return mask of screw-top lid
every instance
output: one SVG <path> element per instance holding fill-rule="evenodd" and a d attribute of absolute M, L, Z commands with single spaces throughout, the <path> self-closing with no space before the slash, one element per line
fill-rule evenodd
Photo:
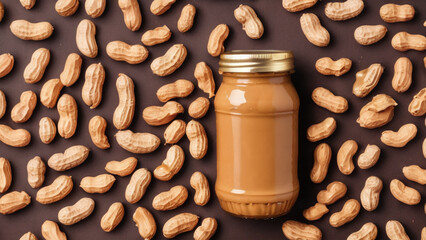
<path fill-rule="evenodd" d="M 292 51 L 268 50 L 234 50 L 225 52 L 220 55 L 219 68 L 219 72 L 222 73 L 226 72 L 233 73 L 258 73 L 281 72 L 285 72 L 294 73 L 294 57 Z"/>

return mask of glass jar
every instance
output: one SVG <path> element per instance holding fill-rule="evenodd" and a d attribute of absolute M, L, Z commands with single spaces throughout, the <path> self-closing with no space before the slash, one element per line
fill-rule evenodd
<path fill-rule="evenodd" d="M 215 190 L 222 209 L 236 216 L 247 218 L 273 218 L 286 214 L 293 206 L 298 196 L 299 190 L 299 183 L 297 175 L 298 149 L 298 121 L 299 97 L 291 81 L 291 74 L 294 70 L 293 52 L 285 51 L 231 51 L 222 53 L 219 64 L 219 71 L 223 76 L 223 80 L 214 101 L 216 116 L 217 146 L 217 175 Z"/>

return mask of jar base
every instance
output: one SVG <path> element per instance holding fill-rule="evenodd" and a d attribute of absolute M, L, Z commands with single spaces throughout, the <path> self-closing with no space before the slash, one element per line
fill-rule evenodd
<path fill-rule="evenodd" d="M 271 203 L 244 203 L 227 201 L 219 199 L 219 202 L 223 210 L 235 216 L 243 218 L 254 219 L 270 219 L 282 216 L 288 213 L 296 202 L 297 198 L 288 200 Z"/>

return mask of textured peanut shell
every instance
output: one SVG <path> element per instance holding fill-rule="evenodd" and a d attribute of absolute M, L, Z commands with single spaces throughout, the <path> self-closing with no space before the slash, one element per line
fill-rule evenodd
<path fill-rule="evenodd" d="M 386 224 L 386 234 L 390 240 L 410 240 L 410 239 L 406 233 L 404 228 L 402 224 L 398 221 L 394 220 L 389 220 Z"/>
<path fill-rule="evenodd" d="M 378 232 L 377 226 L 373 223 L 372 222 L 368 222 L 363 225 L 359 231 L 353 233 L 348 236 L 347 240 L 375 240 L 377 236 Z"/>
<path fill-rule="evenodd" d="M 413 99 L 410 103 L 408 109 L 411 115 L 416 116 L 423 116 L 426 112 L 426 87 L 422 89 L 415 95 L 414 95 Z"/>
<path fill-rule="evenodd" d="M 98 52 L 98 47 L 96 41 L 95 34 L 96 36 L 96 27 L 94 23 L 90 20 L 86 19 L 84 19 L 78 24 L 76 32 L 76 43 L 78 48 L 82 54 L 90 58 L 94 58 L 97 56 Z"/>
<path fill-rule="evenodd" d="M 308 208 L 303 211 L 303 215 L 305 218 L 306 219 L 310 221 L 314 221 L 319 219 L 329 212 L 329 210 L 325 204 L 317 203 L 315 205 Z"/>
<path fill-rule="evenodd" d="M 340 171 L 342 173 L 345 175 L 350 175 L 353 171 L 354 170 L 353 157 L 356 153 L 358 149 L 358 144 L 353 140 L 346 140 L 342 145 L 339 150 L 337 154 L 337 164 Z"/>
<path fill-rule="evenodd" d="M 183 7 L 182 11 L 177 23 L 177 27 L 180 32 L 185 32 L 189 31 L 192 27 L 193 25 L 196 12 L 196 8 L 191 4 L 188 4 Z"/>
<path fill-rule="evenodd" d="M 345 195 L 347 191 L 347 187 L 344 183 L 337 181 L 331 182 L 333 183 L 328 184 L 326 190 L 324 190 L 320 191 L 317 195 L 317 199 L 318 203 L 322 203 L 328 205 L 329 205 L 334 203 Z"/>
<path fill-rule="evenodd" d="M 319 0 L 282 0 L 282 4 L 283 8 L 290 12 L 298 12 L 314 6 L 317 2 Z"/>
<path fill-rule="evenodd" d="M 336 21 L 340 21 L 347 20 L 353 18 L 357 16 L 362 12 L 364 8 L 364 4 L 363 0 L 347 0 L 343 2 L 330 2 L 326 4 L 325 9 L 325 15 L 330 19 Z"/>
<path fill-rule="evenodd" d="M 359 155 L 357 162 L 358 166 L 362 169 L 367 169 L 372 167 L 376 164 L 379 159 L 381 151 L 381 149 L 376 145 L 372 145 L 368 144 L 363 153 Z"/>
<path fill-rule="evenodd" d="M 172 83 L 171 83 L 164 85 L 158 89 L 156 94 L 158 99 L 162 102 L 166 102 L 174 98 L 182 98 L 186 97 L 192 93 L 194 89 L 194 85 L 191 81 L 183 79 L 179 79 Z"/>
<path fill-rule="evenodd" d="M 75 100 L 72 96 L 67 94 L 63 94 L 59 99 L 57 104 L 57 108 L 59 115 L 59 119 L 57 128 L 60 136 L 66 139 L 71 138 L 74 134 L 76 130 L 77 126 L 78 111 L 77 104 Z"/>
<path fill-rule="evenodd" d="M 172 5 L 177 1 L 175 0 L 153 0 L 150 6 L 150 11 L 155 15 L 161 15 L 165 13 L 166 11 L 170 9 Z"/>
<path fill-rule="evenodd" d="M 62 16 L 70 16 L 74 14 L 77 10 L 79 6 L 79 0 L 58 0 L 55 5 L 55 9 L 58 14 Z"/>
<path fill-rule="evenodd" d="M 131 45 L 128 44 L 122 41 L 112 41 L 107 44 L 106 49 L 107 55 L 112 59 L 118 61 L 124 61 L 130 64 L 138 64 L 146 60 L 149 54 L 148 50 L 143 46 L 139 44 Z"/>
<path fill-rule="evenodd" d="M 207 45 L 207 50 L 210 55 L 214 57 L 216 57 L 220 55 L 225 49 L 224 44 L 224 42 L 227 38 L 229 34 L 229 29 L 227 25 L 225 24 L 219 24 L 214 28 L 210 34 L 209 39 Z"/>
<path fill-rule="evenodd" d="M 105 9 L 106 5 L 106 0 L 86 0 L 85 3 L 85 8 L 87 15 L 88 15 L 93 18 L 97 18 L 101 16 L 103 13 Z"/>
<path fill-rule="evenodd" d="M 393 196 L 399 201 L 408 205 L 415 205 L 419 204 L 421 200 L 421 196 L 419 192 L 415 189 L 407 186 L 399 180 L 397 179 L 393 179 L 390 184 L 390 191 Z"/>
<path fill-rule="evenodd" d="M 146 46 L 152 46 L 163 43 L 167 41 L 171 38 L 172 34 L 172 33 L 169 28 L 165 25 L 163 25 L 163 26 L 155 28 L 156 29 L 149 30 L 144 33 L 141 38 L 141 42 Z"/>
<path fill-rule="evenodd" d="M 293 240 L 299 239 L 310 240 L 321 240 L 322 238 L 322 233 L 320 229 L 313 225 L 310 225 L 299 222 L 292 220 L 288 220 L 283 223 L 282 228 L 283 233 L 288 239 Z"/>
<path fill-rule="evenodd" d="M 178 119 L 176 120 L 175 120 L 171 123 L 169 125 L 166 129 L 164 133 L 165 144 L 174 144 L 178 142 L 184 136 L 186 132 L 186 123 L 182 120 Z"/>
<path fill-rule="evenodd" d="M 377 63 L 371 65 L 367 68 L 356 73 L 356 81 L 354 82 L 352 91 L 355 96 L 362 98 L 368 95 L 377 85 L 384 70 L 384 67 Z"/>
<path fill-rule="evenodd" d="M 50 108 L 54 108 L 59 97 L 61 91 L 64 86 L 58 77 L 54 79 L 51 79 L 45 82 L 42 87 L 40 93 L 40 101 L 45 107 Z"/>
<path fill-rule="evenodd" d="M 350 59 L 346 58 L 341 58 L 335 61 L 333 60 L 329 57 L 324 57 L 317 60 L 315 66 L 318 72 L 319 72 L 324 75 L 329 75 L 340 76 L 346 73 L 350 70 L 352 65 L 352 61 Z"/>
<path fill-rule="evenodd" d="M 208 111 L 210 106 L 210 102 L 207 98 L 203 97 L 199 97 L 191 103 L 188 108 L 188 114 L 193 118 L 198 119 L 204 117 Z"/>
<path fill-rule="evenodd" d="M 424 138 L 422 146 L 422 150 L 424 158 L 426 158 L 426 138 Z"/>
<path fill-rule="evenodd" d="M 81 70 L 82 63 L 82 59 L 79 55 L 75 53 L 70 53 L 72 54 L 69 54 L 66 60 L 63 71 L 60 75 L 60 79 L 63 85 L 67 87 L 69 87 L 73 85 L 79 78 Z"/>
<path fill-rule="evenodd" d="M 111 205 L 108 210 L 103 216 L 101 219 L 100 224 L 101 228 L 106 232 L 110 232 L 115 229 L 118 225 L 123 219 L 125 211 L 124 210 L 123 204 L 120 202 L 116 202 L 112 204 Z"/>
<path fill-rule="evenodd" d="M 162 76 L 166 76 L 171 74 L 175 71 L 182 65 L 185 60 L 187 55 L 187 51 L 186 47 L 182 44 L 175 44 L 167 50 L 167 51 L 164 55 L 157 58 L 153 60 L 150 66 L 152 71 L 155 75 Z"/>
<path fill-rule="evenodd" d="M 372 98 L 371 102 L 367 103 L 364 107 L 361 108 L 360 112 L 359 117 L 356 121 L 360 124 L 360 126 L 365 128 L 372 129 L 380 127 L 385 125 L 393 119 L 394 113 L 394 108 L 398 105 L 394 99 L 388 95 L 384 94 L 379 94 Z"/>
<path fill-rule="evenodd" d="M 2 157 L 0 157 L 0 193 L 5 193 L 9 188 L 11 184 L 12 180 L 12 174 L 10 162 L 6 158 Z"/>
<path fill-rule="evenodd" d="M 39 135 L 41 140 L 44 144 L 48 144 L 51 143 L 54 139 L 56 135 L 56 130 L 57 132 L 56 126 L 54 122 L 51 118 L 47 117 L 42 117 L 44 118 L 40 119 L 39 126 Z"/>
<path fill-rule="evenodd" d="M 391 41 L 391 44 L 394 49 L 402 52 L 410 50 L 422 51 L 426 50 L 426 38 L 424 35 L 416 34 L 412 34 L 405 32 L 400 32 L 396 34 L 395 34 Z"/>
<path fill-rule="evenodd" d="M 336 120 L 332 117 L 328 117 L 319 123 L 311 125 L 307 130 L 307 139 L 311 142 L 316 142 L 321 140 L 327 138 L 333 134 L 337 126 Z"/>
<path fill-rule="evenodd" d="M 45 175 L 46 169 L 45 163 L 43 162 L 39 156 L 37 156 L 28 161 L 27 168 L 27 173 L 28 177 L 27 177 L 29 185 L 33 188 L 37 188 L 41 187 L 45 179 Z"/>
<path fill-rule="evenodd" d="M 74 205 L 63 207 L 58 213 L 58 221 L 65 225 L 72 225 L 88 217 L 93 212 L 95 205 L 95 203 L 93 199 L 85 197 L 76 202 Z"/>
<path fill-rule="evenodd" d="M 13 68 L 14 64 L 14 56 L 8 53 L 5 53 L 0 55 L 0 78 L 4 77 L 5 76 L 10 73 Z"/>
<path fill-rule="evenodd" d="M 386 34 L 388 30 L 387 29 L 384 25 L 362 25 L 357 28 L 354 32 L 354 37 L 357 42 L 362 45 L 370 45 L 375 43 L 381 40 Z"/>
<path fill-rule="evenodd" d="M 152 203 L 153 208 L 159 211 L 163 211 L 172 210 L 177 208 L 183 204 L 184 204 L 187 199 L 188 195 L 188 191 L 187 191 L 186 187 L 182 186 L 183 185 L 173 186 L 170 190 L 163 192 L 162 192 L 155 196 Z"/>
<path fill-rule="evenodd" d="M 197 215 L 189 213 L 181 213 L 171 218 L 164 224 L 163 229 L 163 236 L 169 239 L 174 237 L 182 233 L 187 232 L 193 230 L 196 226 L 198 222 L 199 218 Z"/>
<path fill-rule="evenodd" d="M 167 152 L 166 158 L 162 163 L 162 164 L 155 169 L 153 173 L 155 178 L 162 181 L 169 181 L 175 175 L 179 172 L 183 165 L 185 158 L 184 152 L 182 148 L 180 146 L 176 145 L 172 145 Z"/>
<path fill-rule="evenodd" d="M 204 174 L 200 172 L 194 172 L 191 177 L 190 180 L 190 184 L 192 188 L 194 188 L 195 192 L 194 197 L 194 201 L 197 205 L 202 206 L 206 205 L 208 202 L 210 198 L 210 190 L 208 181 Z"/>
<path fill-rule="evenodd" d="M 139 5 L 138 0 L 118 0 L 118 4 L 123 14 L 124 22 L 127 28 L 132 31 L 136 31 L 140 28 L 142 21 L 142 17 Z"/>
<path fill-rule="evenodd" d="M 60 230 L 60 229 L 57 223 L 49 220 L 47 220 L 42 224 L 41 228 L 41 232 L 43 237 L 47 240 L 67 240 L 66 234 Z"/>
<path fill-rule="evenodd" d="M 6 194 L 0 197 L 0 213 L 4 215 L 9 214 L 11 214 L 17 211 L 26 207 L 31 202 L 31 198 L 25 191 L 17 192 L 19 191 L 14 191 Z"/>
<path fill-rule="evenodd" d="M 36 0 L 20 0 L 20 2 L 23 7 L 28 10 L 32 9 L 36 2 Z"/>
<path fill-rule="evenodd" d="M 375 176 L 370 176 L 370 177 L 366 179 L 364 187 L 361 192 L 360 195 L 360 200 L 362 205 L 365 210 L 369 211 L 373 211 L 378 207 L 380 198 L 380 194 L 383 187 L 383 183 L 381 179 Z"/>
<path fill-rule="evenodd" d="M 29 120 L 29 119 L 32 115 L 35 108 L 37 104 L 37 96 L 33 91 L 29 90 L 24 92 L 20 95 L 20 102 L 16 104 L 13 108 L 11 112 L 11 120 L 17 123 L 23 123 Z"/>
<path fill-rule="evenodd" d="M 146 123 L 152 126 L 158 126 L 166 124 L 170 122 L 174 119 L 175 119 L 178 114 L 184 112 L 184 108 L 183 107 L 180 103 L 173 101 L 172 101 L 167 102 L 167 103 L 160 107 L 161 106 L 151 106 L 144 109 L 143 112 L 142 116 Z"/>
<path fill-rule="evenodd" d="M 403 147 L 415 137 L 417 133 L 417 128 L 415 124 L 410 123 L 402 126 L 400 128 L 397 132 L 390 130 L 383 131 L 380 139 L 385 145 L 397 148 L 401 148 Z"/>
<path fill-rule="evenodd" d="M 187 124 L 186 129 L 186 135 L 190 142 L 189 150 L 192 157 L 198 160 L 202 159 L 206 154 L 208 149 L 208 139 L 205 131 L 203 126 L 198 122 L 194 120 L 192 120 Z"/>
<path fill-rule="evenodd" d="M 311 171 L 310 176 L 311 181 L 315 183 L 320 183 L 324 180 L 326 176 L 328 171 L 329 165 L 332 155 L 332 151 L 330 146 L 326 143 L 321 143 L 315 148 L 314 153 L 314 164 Z"/>
<path fill-rule="evenodd" d="M 211 68 L 204 62 L 198 62 L 194 71 L 194 76 L 197 80 L 198 83 L 198 87 L 204 92 L 209 94 L 209 98 L 211 98 L 215 96 L 215 83 L 212 72 Z"/>
<path fill-rule="evenodd" d="M 46 68 L 50 61 L 50 53 L 49 49 L 44 48 L 40 48 L 36 50 L 35 50 L 28 65 L 26 67 L 23 74 L 24 79 L 26 83 L 30 83 L 31 84 L 39 82 L 42 78 L 44 74 Z"/>
<path fill-rule="evenodd" d="M 3 91 L 0 90 L 0 120 L 4 116 L 6 111 L 7 105 L 6 97 Z"/>
<path fill-rule="evenodd" d="M 104 193 L 109 191 L 114 184 L 116 180 L 116 179 L 113 175 L 109 174 L 101 174 L 94 177 L 85 177 L 81 180 L 80 185 L 80 186 L 85 192 L 90 193 Z"/>
<path fill-rule="evenodd" d="M 313 90 L 312 94 L 312 98 L 315 103 L 319 106 L 324 108 L 334 113 L 343 113 L 347 111 L 348 107 L 348 102 L 345 98 L 340 96 L 336 96 L 329 90 L 325 88 L 321 87 L 318 87 Z"/>
<path fill-rule="evenodd" d="M 85 80 L 84 84 L 82 88 L 82 98 L 86 105 L 88 105 L 92 109 L 96 108 L 100 103 L 102 99 L 104 80 L 105 82 L 105 72 L 104 68 L 101 63 L 94 63 L 89 66 L 86 70 L 85 76 Z"/>
<path fill-rule="evenodd" d="M 413 67 L 411 62 L 409 58 L 405 57 L 401 57 L 395 62 L 394 69 L 394 75 L 392 81 L 392 86 L 395 91 L 400 92 L 404 92 L 408 90 L 411 85 L 412 81 L 412 73 Z"/>
<path fill-rule="evenodd" d="M 389 23 L 402 22 L 410 21 L 414 17 L 415 13 L 415 9 L 412 5 L 406 4 L 401 5 L 397 4 L 389 3 L 390 4 L 386 4 L 381 7 L 379 13 L 382 20 Z"/>
<path fill-rule="evenodd" d="M 138 207 L 135 211 L 133 215 L 133 220 L 138 228 L 139 235 L 140 235 L 143 239 L 148 240 L 152 239 L 155 235 L 157 229 L 155 220 L 154 219 L 152 215 L 147 209 L 142 207 Z"/>
<path fill-rule="evenodd" d="M 122 131 L 118 131 L 115 135 L 116 140 L 119 145 L 124 149 L 132 153 L 139 154 L 149 153 L 154 151 L 160 146 L 161 140 L 156 136 L 150 133 L 134 133 L 130 130 L 126 130 Z"/>
<path fill-rule="evenodd" d="M 17 37 L 23 40 L 35 40 L 33 41 L 43 40 L 49 38 L 52 34 L 54 29 L 52 25 L 48 22 L 44 22 L 32 23 L 28 21 L 24 20 L 14 20 L 10 25 L 10 29 L 13 34 Z"/>
<path fill-rule="evenodd" d="M 386 124 L 391 121 L 394 115 L 394 107 L 398 105 L 393 98 L 385 94 L 379 94 L 373 97 L 372 101 L 368 103 L 361 109 L 359 118 L 357 120 L 361 127 L 370 128 L 370 129 L 380 127 Z"/>
<path fill-rule="evenodd" d="M 21 5 L 26 9 L 29 10 L 35 5 L 36 1 L 37 0 L 20 0 Z"/>
<path fill-rule="evenodd" d="M 122 73 L 120 73 L 116 81 L 116 86 L 119 98 L 119 103 L 114 112 L 113 117 L 113 123 L 116 128 L 120 130 L 125 129 L 129 127 L 133 119 L 135 108 L 135 101 L 134 84 L 132 79 L 126 75 Z"/>
<path fill-rule="evenodd" d="M 404 176 L 409 180 L 413 181 L 419 184 L 425 185 L 426 183 L 426 169 L 424 169 L 420 167 L 417 165 L 409 165 L 411 166 L 407 166 L 403 167 L 402 171 Z"/>
<path fill-rule="evenodd" d="M 361 207 L 359 202 L 355 199 L 350 199 L 345 202 L 345 203 L 341 211 L 335 213 L 331 215 L 329 221 L 331 226 L 335 227 L 339 227 L 351 221 L 357 216 L 359 212 Z"/>
<path fill-rule="evenodd" d="M 328 31 L 322 26 L 319 19 L 315 14 L 311 13 L 304 13 L 300 18 L 300 23 L 302 30 L 308 41 L 312 43 L 314 45 L 319 47 L 323 47 L 328 46 L 328 45 L 330 41 L 330 35 Z"/>
<path fill-rule="evenodd" d="M 70 193 L 73 188 L 73 182 L 70 176 L 60 175 L 62 176 L 57 177 L 51 184 L 44 187 L 38 190 L 36 197 L 36 199 L 39 203 L 44 204 L 50 204 L 59 201 L 64 198 Z"/>
<path fill-rule="evenodd" d="M 89 133 L 91 137 L 92 141 L 98 148 L 102 149 L 106 149 L 110 148 L 110 143 L 109 145 L 108 139 L 105 133 L 106 127 L 107 127 L 107 123 L 105 119 L 103 117 L 99 116 L 94 116 L 94 117 L 90 119 L 88 129 L 89 129 Z"/>
<path fill-rule="evenodd" d="M 370 103 L 366 105 L 366 109 L 371 111 L 380 112 L 385 110 L 391 107 L 397 106 L 397 104 L 393 98 L 385 94 L 379 94 L 375 96 Z"/>
<path fill-rule="evenodd" d="M 77 166 L 81 164 L 87 157 L 90 150 L 85 147 L 81 145 L 77 145 L 66 149 L 64 153 L 58 153 L 51 156 L 48 161 L 51 168 L 58 171 L 64 171 Z M 35 157 L 38 158 L 39 160 L 39 157 Z"/>
<path fill-rule="evenodd" d="M 65 171 L 78 166 L 84 162 L 87 158 L 89 154 L 90 150 L 86 147 L 82 145 L 76 145 L 66 149 L 63 153 L 58 153 L 54 154 L 49 158 L 48 162 L 48 166 L 53 169 L 57 171 Z"/>
<path fill-rule="evenodd" d="M 125 192 L 125 198 L 128 202 L 132 204 L 136 203 L 142 198 L 145 193 L 147 188 L 149 185 L 151 181 L 151 173 L 145 168 L 140 168 L 133 173 L 128 185 L 127 186 Z"/>
<path fill-rule="evenodd" d="M 33 233 L 29 232 L 25 233 L 24 236 L 23 234 L 19 240 L 38 240 L 38 239 Z"/>
<path fill-rule="evenodd" d="M 208 217 L 203 220 L 200 226 L 195 229 L 193 236 L 194 240 L 208 240 L 212 238 L 216 231 L 218 226 L 217 221 L 215 218 Z"/>
<path fill-rule="evenodd" d="M 0 124 L 0 141 L 7 145 L 14 147 L 24 147 L 28 145 L 31 141 L 31 134 L 25 129 L 13 129 L 10 127 L 6 125 L 2 124 Z"/>
<path fill-rule="evenodd" d="M 242 28 L 246 33 L 249 38 L 253 39 L 257 39 L 261 38 L 264 32 L 264 28 L 262 22 L 261 22 L 253 8 L 247 5 L 240 4 L 239 7 L 234 10 L 234 16 L 237 21 L 242 24 Z"/>
<path fill-rule="evenodd" d="M 121 161 L 108 161 L 105 167 L 105 170 L 110 173 L 113 174 L 120 176 L 125 176 L 129 175 L 133 172 L 137 165 L 138 161 L 135 157 L 129 157 Z"/>

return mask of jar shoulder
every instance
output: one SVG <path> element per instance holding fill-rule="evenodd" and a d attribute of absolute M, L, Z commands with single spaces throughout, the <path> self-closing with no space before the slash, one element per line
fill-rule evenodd
<path fill-rule="evenodd" d="M 300 104 L 298 95 L 291 81 L 287 80 L 279 83 L 266 81 L 262 82 L 258 82 L 238 83 L 234 82 L 230 83 L 224 81 L 219 88 L 214 102 L 216 111 L 228 112 L 230 111 L 238 113 L 269 113 L 288 112 L 298 110 Z"/>

